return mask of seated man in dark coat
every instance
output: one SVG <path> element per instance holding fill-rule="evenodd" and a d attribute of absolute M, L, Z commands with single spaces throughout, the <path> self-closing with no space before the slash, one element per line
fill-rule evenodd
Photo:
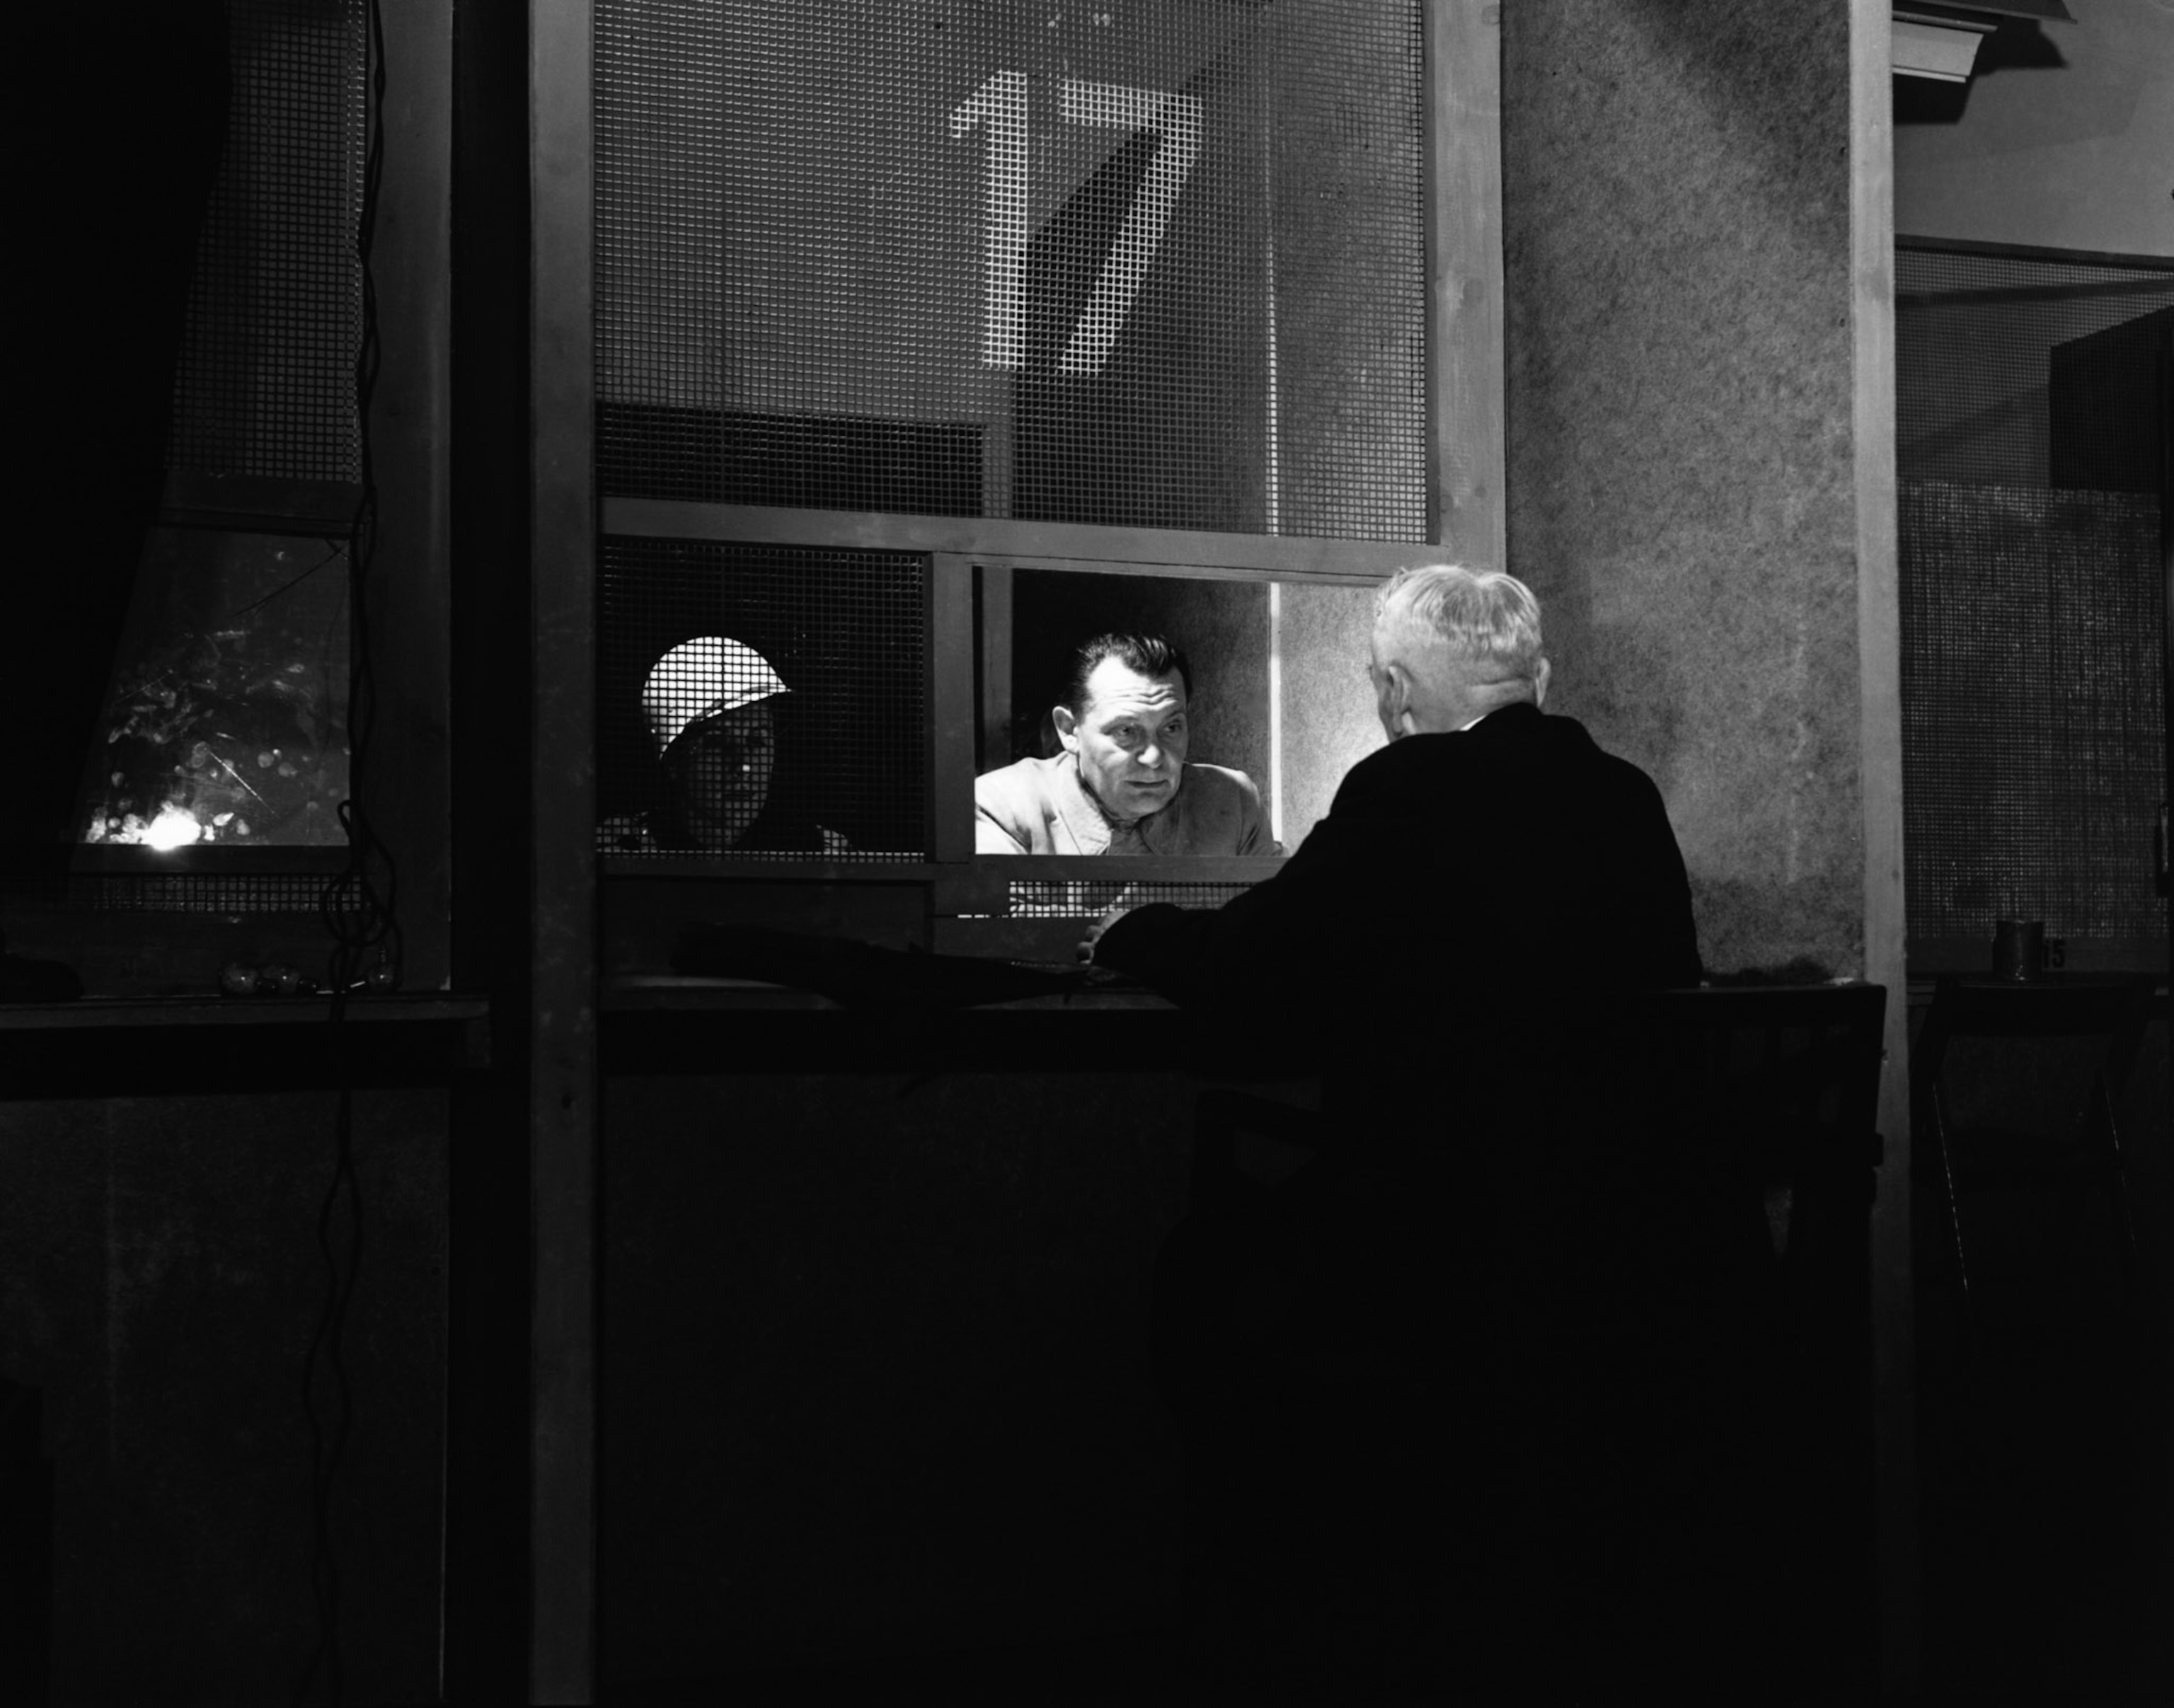
<path fill-rule="evenodd" d="M 1542 713 L 1549 675 L 1534 596 L 1507 574 L 1437 565 L 1399 573 L 1381 594 L 1370 673 L 1388 745 L 1348 773 L 1330 809 L 1276 877 L 1213 913 L 1156 905 L 1102 920 L 1090 933 L 1094 961 L 1134 975 L 1187 1002 L 1220 1005 L 1366 997 L 1436 1005 L 1461 994 L 1490 997 L 1569 979 L 1620 987 L 1695 985 L 1701 972 L 1685 870 L 1658 788 L 1636 766 L 1603 753 L 1578 722 Z"/>
<path fill-rule="evenodd" d="M 1351 769 L 1323 819 L 1278 873 L 1214 912 L 1150 905 L 1098 921 L 1082 951 L 1192 1004 L 1233 1015 L 1232 1050 L 1261 1041 L 1266 1070 L 1323 1076 L 1315 1160 L 1271 1188 L 1239 1180 L 1235 1200 L 1190 1215 L 1159 1260 L 1157 1369 L 1186 1443 L 1195 1603 L 1253 1606 L 1248 1646 L 1271 1645 L 1285 1675 L 1370 1644 L 1409 1700 L 1577 1697 L 1603 1688 L 1728 1675 L 1717 1644 L 1681 1611 L 1717 1620 L 1730 1582 L 1753 1581 L 1727 1527 L 1681 1514 L 1740 1505 L 1709 1467 L 1759 1436 L 1749 1386 L 1766 1251 L 1755 1202 L 1716 1206 L 1695 1148 L 1678 1142 L 1665 1055 L 1637 1035 L 1636 988 L 1695 985 L 1701 975 L 1685 868 L 1657 786 L 1569 718 L 1543 714 L 1549 676 L 1534 596 L 1509 575 L 1437 565 L 1402 572 L 1382 589 L 1368 669 L 1388 745 Z M 1352 1680 L 1320 1676 L 1292 1700 L 1351 1700 Z"/>

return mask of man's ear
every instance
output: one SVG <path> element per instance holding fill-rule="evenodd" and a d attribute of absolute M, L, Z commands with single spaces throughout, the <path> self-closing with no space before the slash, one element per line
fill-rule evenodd
<path fill-rule="evenodd" d="M 1071 709 L 1059 704 L 1052 709 L 1052 721 L 1060 740 L 1066 751 L 1077 753 L 1079 747 L 1076 717 Z"/>
<path fill-rule="evenodd" d="M 1534 703 L 1536 707 L 1544 705 L 1545 695 L 1549 679 L 1551 669 L 1549 661 L 1544 656 L 1540 659 L 1533 678 L 1534 685 Z"/>
<path fill-rule="evenodd" d="M 1414 732 L 1414 729 L 1407 727 L 1411 713 L 1413 679 L 1409 671 L 1402 662 L 1393 662 L 1383 668 L 1387 713 L 1390 727 L 1400 734 Z"/>

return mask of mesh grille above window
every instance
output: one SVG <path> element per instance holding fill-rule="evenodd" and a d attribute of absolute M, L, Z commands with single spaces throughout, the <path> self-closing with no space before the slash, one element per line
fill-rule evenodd
<path fill-rule="evenodd" d="M 713 5 L 604 0 L 598 34 L 598 359 L 600 480 L 608 495 L 1395 540 L 1425 538 L 1425 285 L 1420 9 L 1415 0 L 1148 0 L 1129 6 L 1030 8 L 956 0 L 822 0 Z"/>
<path fill-rule="evenodd" d="M 227 0 L 231 94 L 227 136 L 198 244 L 177 374 L 168 464 L 176 471 L 352 483 L 360 478 L 353 373 L 361 322 L 361 280 L 353 247 L 362 187 L 365 114 L 362 0 L 322 0 L 307 6 L 284 0 Z"/>

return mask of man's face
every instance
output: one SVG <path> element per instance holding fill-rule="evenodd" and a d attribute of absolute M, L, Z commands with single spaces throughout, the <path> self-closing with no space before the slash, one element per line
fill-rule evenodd
<path fill-rule="evenodd" d="M 1105 658 L 1088 678 L 1086 704 L 1076 718 L 1068 707 L 1055 708 L 1054 719 L 1065 749 L 1077 755 L 1082 781 L 1111 813 L 1122 819 L 1142 819 L 1166 807 L 1176 794 L 1188 739 L 1187 698 L 1181 677 L 1176 672 L 1157 678 L 1144 677 L 1114 658 Z"/>
<path fill-rule="evenodd" d="M 764 810 L 776 764 L 776 738 L 770 704 L 766 700 L 725 712 L 690 727 L 672 749 L 667 765 L 677 792 L 681 820 L 698 846 L 713 851 L 732 848 L 743 838 Z"/>

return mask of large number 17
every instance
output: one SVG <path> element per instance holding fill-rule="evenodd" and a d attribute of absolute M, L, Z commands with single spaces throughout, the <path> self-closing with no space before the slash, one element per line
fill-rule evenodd
<path fill-rule="evenodd" d="M 1160 90 L 1066 79 L 1062 84 L 1063 115 L 1067 122 L 1159 132 L 1160 144 L 1058 364 L 1061 372 L 1090 375 L 1101 371 L 1149 267 L 1199 148 L 1202 107 L 1198 97 Z M 1021 71 L 996 72 L 949 116 L 955 140 L 980 126 L 985 137 L 986 184 L 985 276 L 982 359 L 987 365 L 1017 369 L 1023 362 L 1028 174 L 1028 78 Z"/>

